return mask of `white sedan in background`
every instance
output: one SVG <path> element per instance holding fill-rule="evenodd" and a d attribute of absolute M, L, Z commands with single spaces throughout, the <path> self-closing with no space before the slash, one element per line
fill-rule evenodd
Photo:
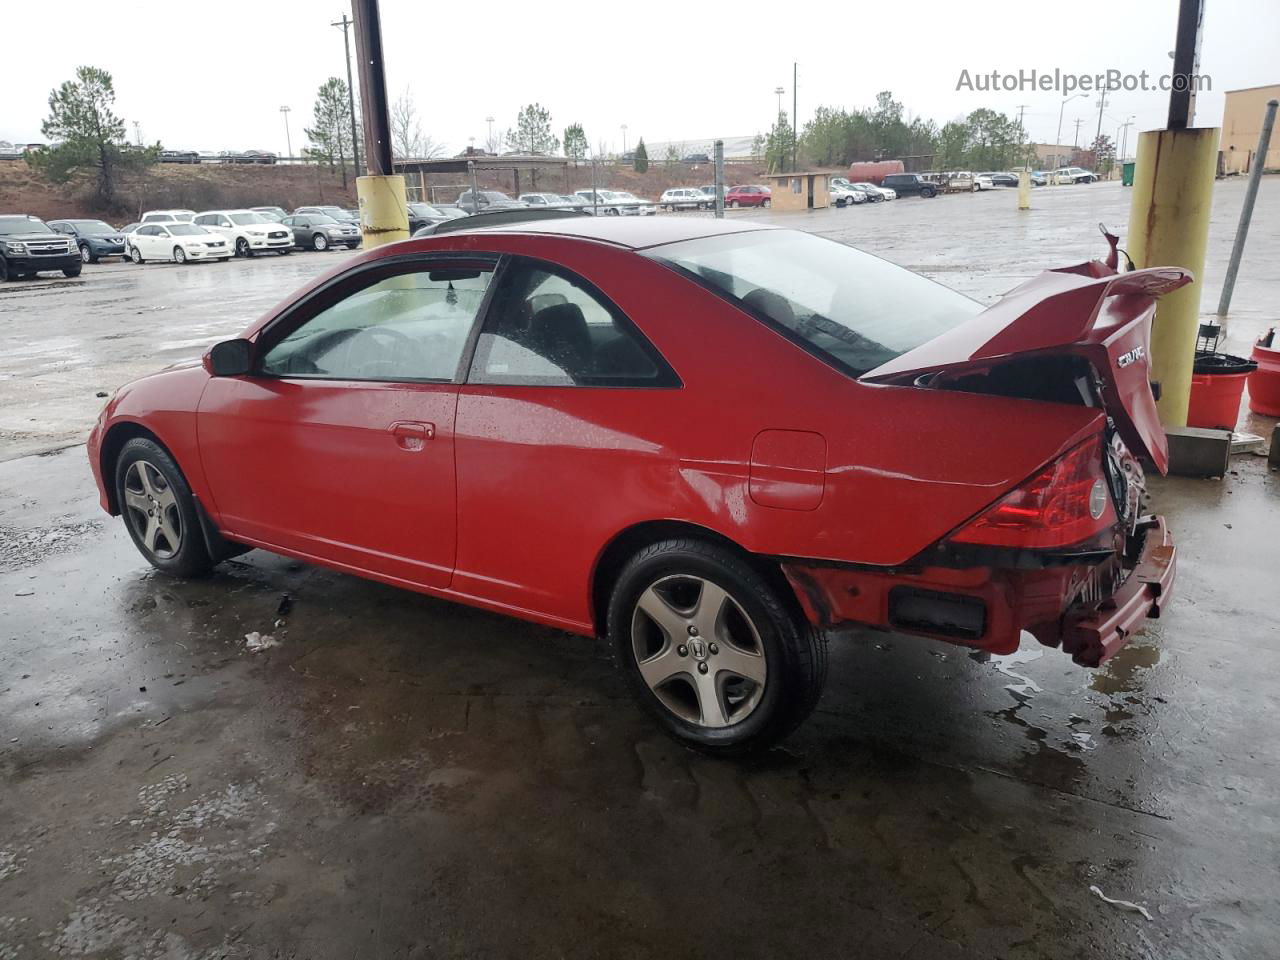
<path fill-rule="evenodd" d="M 829 194 L 832 201 L 838 205 L 850 206 L 867 202 L 868 196 L 864 191 L 855 189 L 843 183 L 837 183 L 833 181 L 829 188 Z"/>
<path fill-rule="evenodd" d="M 639 198 L 630 192 L 620 191 L 615 191 L 614 196 L 623 206 L 622 211 L 624 215 L 637 215 L 644 216 L 657 214 L 657 203 Z"/>
<path fill-rule="evenodd" d="M 294 236 L 291 228 L 272 221 L 252 210 L 218 210 L 200 212 L 192 222 L 224 237 L 228 242 L 237 256 L 247 257 L 259 252 L 273 250 L 283 255 L 291 252 L 294 245 Z"/>
<path fill-rule="evenodd" d="M 215 260 L 229 260 L 233 255 L 234 251 L 230 243 L 223 237 L 194 224 L 177 222 L 142 224 L 126 237 L 127 255 L 136 264 L 152 261 L 174 262 L 180 264 L 196 261 Z"/>

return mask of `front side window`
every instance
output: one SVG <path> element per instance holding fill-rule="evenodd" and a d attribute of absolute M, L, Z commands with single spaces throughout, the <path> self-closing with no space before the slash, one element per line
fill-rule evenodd
<path fill-rule="evenodd" d="M 261 373 L 284 377 L 385 381 L 451 381 L 456 376 L 465 345 L 494 271 L 490 264 L 462 265 L 442 262 L 370 281 L 302 323 L 267 351 L 261 363 Z"/>
<path fill-rule="evenodd" d="M 516 260 L 506 272 L 478 340 L 468 380 L 472 383 L 517 385 L 651 387 L 679 385 L 674 373 L 614 304 L 582 278 L 537 262 Z"/>
<path fill-rule="evenodd" d="M 985 309 L 980 303 L 915 273 L 854 248 L 799 231 L 771 230 L 710 237 L 652 248 L 644 254 L 702 282 L 835 367 L 856 376 L 881 365 L 955 327 Z"/>

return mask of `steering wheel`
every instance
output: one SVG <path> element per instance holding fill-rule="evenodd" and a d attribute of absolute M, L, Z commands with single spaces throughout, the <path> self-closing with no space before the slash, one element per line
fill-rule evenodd
<path fill-rule="evenodd" d="M 410 369 L 425 370 L 421 348 L 417 342 L 403 333 L 385 326 L 371 326 L 359 330 L 348 342 L 348 347 L 363 337 L 370 337 L 376 344 L 379 338 L 383 338 L 383 346 L 377 351 L 384 357 L 395 357 L 396 359 L 374 359 L 361 364 L 356 369 L 356 374 L 362 378 L 375 379 L 384 376 L 402 376 L 406 367 Z M 407 364 L 403 358 L 407 354 L 411 359 Z"/>

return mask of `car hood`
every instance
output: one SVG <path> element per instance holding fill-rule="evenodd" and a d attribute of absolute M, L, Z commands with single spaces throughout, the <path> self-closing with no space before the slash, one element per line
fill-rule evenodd
<path fill-rule="evenodd" d="M 20 233 L 10 234 L 0 233 L 0 240 L 11 242 L 43 242 L 53 240 L 70 240 L 71 238 L 61 234 L 50 232 L 48 233 Z"/>
<path fill-rule="evenodd" d="M 1097 261 L 1043 273 L 1013 289 L 996 304 L 949 331 L 863 375 L 860 379 L 871 382 L 910 383 L 927 373 L 976 371 L 1018 356 L 1068 354 L 1082 356 L 1090 362 L 1099 377 L 1104 407 L 1132 452 L 1146 457 L 1163 473 L 1168 467 L 1167 441 L 1159 418 L 1149 377 L 1149 336 L 1156 299 L 1193 281 L 1190 273 L 1177 267 L 1159 267 L 1119 274 Z"/>

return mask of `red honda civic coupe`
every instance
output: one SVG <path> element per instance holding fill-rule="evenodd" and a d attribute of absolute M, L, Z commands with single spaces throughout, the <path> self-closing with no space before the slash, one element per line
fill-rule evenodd
<path fill-rule="evenodd" d="M 1006 654 L 1025 630 L 1090 667 L 1107 659 L 1168 600 L 1175 553 L 1162 518 L 1146 514 L 1142 462 L 1164 470 L 1168 455 L 1148 378 L 1147 343 L 1156 297 L 1190 279 L 1176 268 L 1119 273 L 1097 261 L 1038 275 L 989 308 L 918 275 L 845 245 L 793 230 L 680 218 L 634 221 L 576 218 L 472 229 L 375 248 L 325 274 L 200 359 L 123 386 L 104 408 L 87 447 L 105 511 L 122 517 L 140 552 L 160 571 L 196 577 L 224 558 L 254 547 L 586 635 L 606 635 L 641 704 L 677 739 L 710 752 L 740 753 L 784 736 L 812 710 L 825 680 L 827 630 L 846 624 L 867 624 Z"/>

